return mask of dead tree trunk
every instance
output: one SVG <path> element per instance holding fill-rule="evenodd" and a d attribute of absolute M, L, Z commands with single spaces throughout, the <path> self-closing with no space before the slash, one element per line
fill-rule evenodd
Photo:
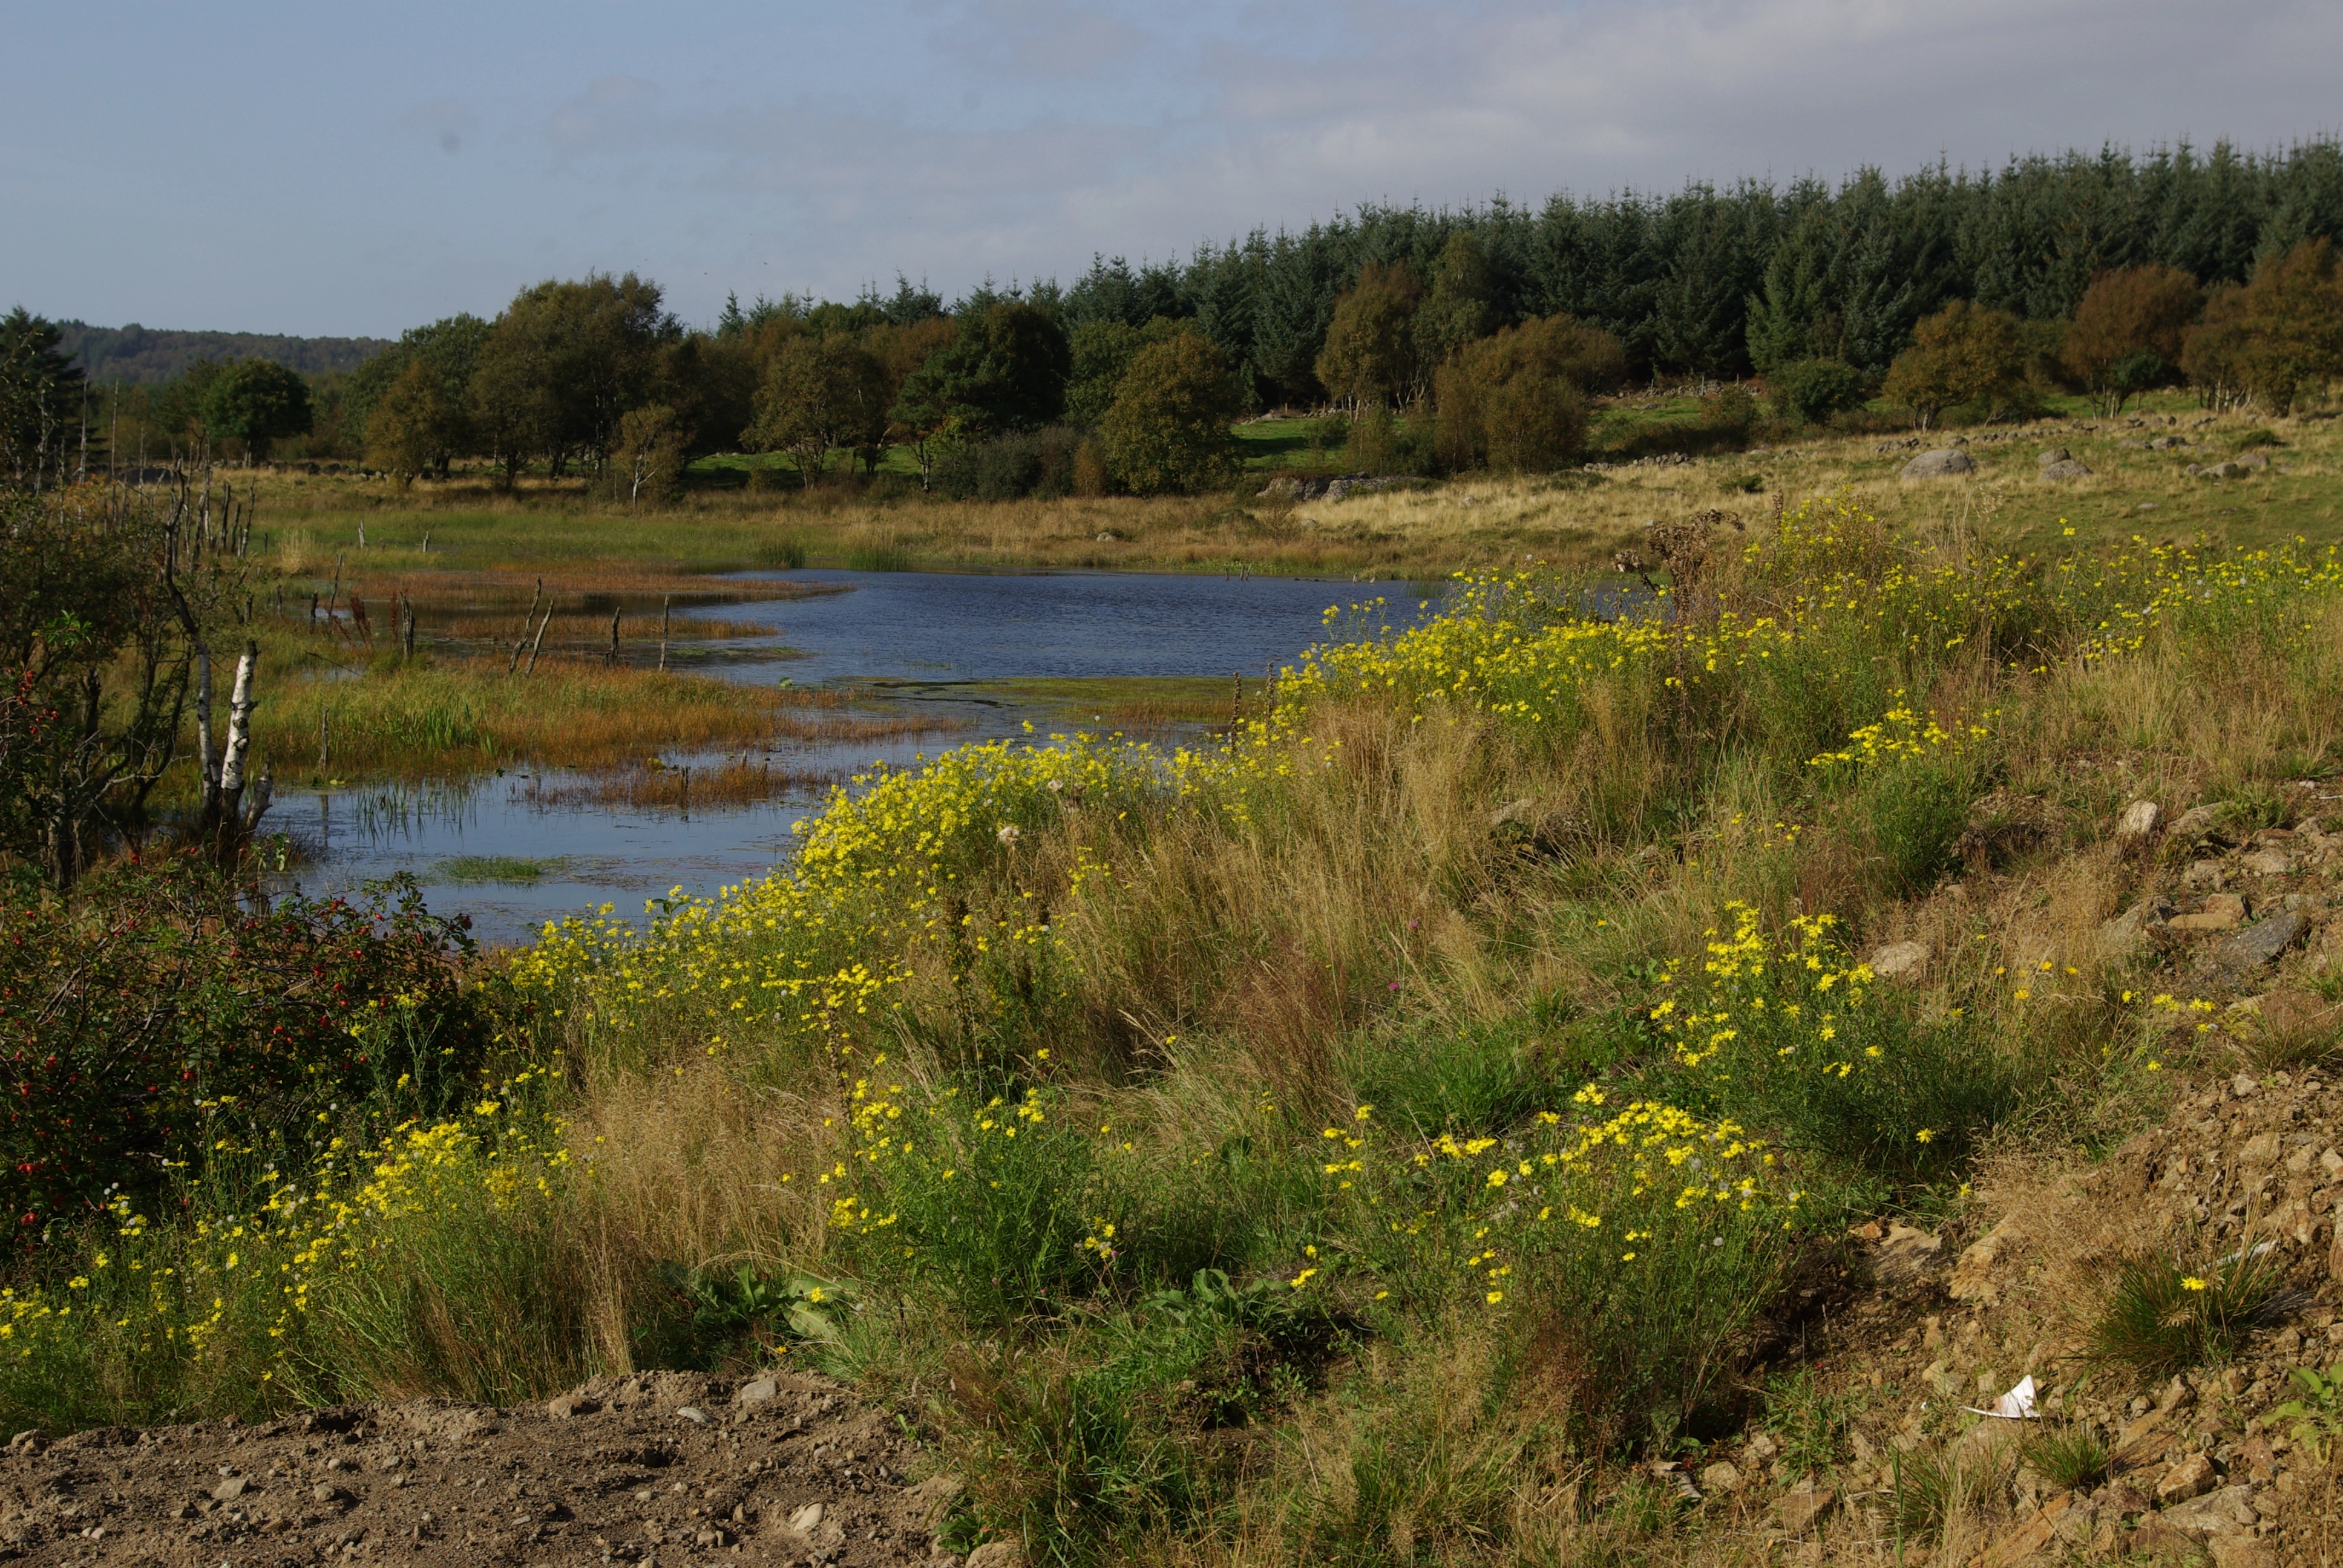
<path fill-rule="evenodd" d="M 227 734 L 221 762 L 219 819 L 217 851 L 224 861 L 232 858 L 240 847 L 243 832 L 244 775 L 250 739 L 250 716 L 254 706 L 253 687 L 257 660 L 256 642 L 248 640 L 238 662 L 229 703 Z M 266 809 L 265 792 L 259 809 Z"/>

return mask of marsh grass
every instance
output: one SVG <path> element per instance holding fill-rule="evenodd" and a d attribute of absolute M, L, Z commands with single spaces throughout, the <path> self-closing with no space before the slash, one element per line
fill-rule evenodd
<path fill-rule="evenodd" d="M 346 779 L 444 777 L 521 765 L 588 770 L 627 765 L 662 752 L 722 751 L 787 742 L 813 744 L 879 742 L 950 731 L 950 719 L 855 711 L 841 695 L 745 685 L 588 660 L 545 658 L 533 674 L 510 673 L 507 658 L 491 658 L 386 663 L 355 680 L 327 675 L 287 682 L 255 714 L 255 752 L 285 777 L 317 774 L 322 718 L 327 775 Z"/>
<path fill-rule="evenodd" d="M 439 879 L 458 883 L 530 883 L 557 873 L 566 865 L 562 860 L 497 855 L 452 857 L 441 860 L 433 867 L 433 874 Z"/>

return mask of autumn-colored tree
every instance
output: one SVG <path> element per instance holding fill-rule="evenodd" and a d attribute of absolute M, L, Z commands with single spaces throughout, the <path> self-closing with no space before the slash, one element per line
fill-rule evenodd
<path fill-rule="evenodd" d="M 1230 427 L 1242 406 L 1242 394 L 1221 350 L 1201 335 L 1184 332 L 1138 351 L 1123 376 L 1115 398 L 1100 422 L 1098 437 L 1109 467 L 1125 487 L 1141 493 L 1193 493 L 1226 481 L 1237 469 Z"/>
<path fill-rule="evenodd" d="M 2179 269 L 2157 264 L 2104 272 L 2092 280 L 2061 340 L 2058 361 L 2065 371 L 2094 396 L 2109 417 L 2119 413 L 2125 401 L 2177 374 L 2184 335 L 2201 307 L 2202 298 L 2196 278 Z"/>
<path fill-rule="evenodd" d="M 1956 301 L 1916 325 L 1913 346 L 1894 360 L 1882 390 L 1885 397 L 1914 412 L 1921 429 L 1929 428 L 1945 409 L 1969 403 L 2011 397 L 2024 385 L 2031 347 L 2017 318 L 2008 312 L 1983 307 L 1967 301 Z"/>
<path fill-rule="evenodd" d="M 2187 334 L 2181 353 L 2181 367 L 2216 407 L 2249 399 L 2279 415 L 2287 413 L 2304 389 L 2343 374 L 2343 279 L 2331 242 L 2324 238 L 2298 245 L 2283 256 L 2266 259 L 2247 285 L 2216 295 L 2207 305 L 2203 320 Z"/>
<path fill-rule="evenodd" d="M 367 462 L 395 476 L 404 486 L 426 472 L 445 472 L 451 457 L 465 448 L 470 428 L 467 407 L 459 396 L 452 396 L 434 366 L 418 357 L 411 360 L 375 403 L 367 421 Z"/>
<path fill-rule="evenodd" d="M 1532 320 L 1469 343 L 1438 372 L 1436 403 L 1442 460 L 1454 469 L 1482 465 L 1499 472 L 1548 472 L 1574 459 L 1584 445 L 1587 404 L 1579 378 L 1608 363 L 1602 335 L 1564 315 Z"/>
<path fill-rule="evenodd" d="M 1369 265 L 1362 270 L 1355 286 L 1337 299 L 1315 367 L 1318 378 L 1333 398 L 1353 408 L 1405 404 L 1419 388 L 1423 374 L 1413 323 L 1422 288 L 1404 265 Z"/>
<path fill-rule="evenodd" d="M 653 404 L 628 411 L 620 419 L 611 443 L 606 482 L 612 495 L 623 495 L 630 506 L 674 501 L 683 494 L 689 434 L 676 411 L 666 404 Z"/>
<path fill-rule="evenodd" d="M 826 466 L 829 454 L 840 447 L 853 448 L 882 441 L 887 426 L 886 377 L 878 359 L 842 332 L 820 339 L 801 336 L 789 340 L 777 356 L 757 398 L 755 418 L 747 434 L 750 445 L 758 450 L 788 450 L 794 456 L 803 484 L 809 487 Z"/>

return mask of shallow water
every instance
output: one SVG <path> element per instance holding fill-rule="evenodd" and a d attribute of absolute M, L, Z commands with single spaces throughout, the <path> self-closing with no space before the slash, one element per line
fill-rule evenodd
<path fill-rule="evenodd" d="M 763 647 L 791 647 L 804 655 L 781 665 L 748 657 L 710 666 L 729 679 L 852 686 L 871 701 L 953 719 L 965 728 L 894 744 L 840 746 L 776 745 L 758 754 L 801 773 L 847 775 L 880 759 L 897 766 L 967 741 L 1024 737 L 1027 719 L 1046 734 L 1059 711 L 960 683 L 1033 678 L 1245 676 L 1250 689 L 1269 665 L 1286 666 L 1325 635 L 1324 610 L 1384 598 L 1368 625 L 1414 619 L 1418 603 L 1406 583 L 1087 574 L 899 574 L 810 571 L 768 575 L 850 589 L 814 598 L 715 606 L 693 613 L 772 627 L 769 634 L 700 645 L 749 657 Z M 639 920 L 648 900 L 678 887 L 702 896 L 769 872 L 792 851 L 791 824 L 820 808 L 828 790 L 807 787 L 755 805 L 689 810 L 543 803 L 575 775 L 505 773 L 433 786 L 286 792 L 267 826 L 295 835 L 313 856 L 277 884 L 319 893 L 343 892 L 400 870 L 416 874 L 434 911 L 468 914 L 483 942 L 525 942 L 548 920 L 611 904 L 617 915 Z M 538 863 L 540 873 L 528 879 L 463 880 L 450 860 L 498 858 Z M 720 758 L 676 756 L 668 760 L 706 766 Z"/>

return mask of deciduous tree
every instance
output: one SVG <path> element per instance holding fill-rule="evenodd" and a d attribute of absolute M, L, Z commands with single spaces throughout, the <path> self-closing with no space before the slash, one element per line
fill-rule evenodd
<path fill-rule="evenodd" d="M 234 440 L 242 443 L 253 461 L 265 459 L 273 440 L 308 432 L 313 414 L 307 383 L 298 373 L 273 361 L 255 358 L 222 367 L 203 392 L 198 416 L 213 441 Z"/>
<path fill-rule="evenodd" d="M 1125 487 L 1141 493 L 1193 493 L 1227 481 L 1237 470 L 1230 427 L 1241 406 L 1241 394 L 1223 353 L 1199 333 L 1182 332 L 1138 351 L 1130 361 L 1114 399 L 1099 424 L 1099 438 L 1108 466 Z"/>
<path fill-rule="evenodd" d="M 2100 273 L 2088 286 L 2060 343 L 2059 362 L 2063 369 L 2098 400 L 2109 417 L 2120 412 L 2124 401 L 2178 373 L 2183 338 L 2203 305 L 2201 292 L 2194 276 L 2169 266 L 2148 265 Z"/>
<path fill-rule="evenodd" d="M 1421 364 L 1413 320 L 1422 289 L 1404 265 L 1370 265 L 1363 269 L 1354 286 L 1336 301 L 1315 366 L 1317 377 L 1333 398 L 1353 407 L 1397 406 L 1407 401 L 1419 385 Z"/>
<path fill-rule="evenodd" d="M 2008 312 L 1983 307 L 1968 301 L 1956 301 L 1916 324 L 1913 347 L 1897 357 L 1882 388 L 1888 400 L 1912 410 L 1921 428 L 1928 428 L 1947 407 L 2012 396 L 2024 386 L 2030 348 L 2018 319 Z"/>

